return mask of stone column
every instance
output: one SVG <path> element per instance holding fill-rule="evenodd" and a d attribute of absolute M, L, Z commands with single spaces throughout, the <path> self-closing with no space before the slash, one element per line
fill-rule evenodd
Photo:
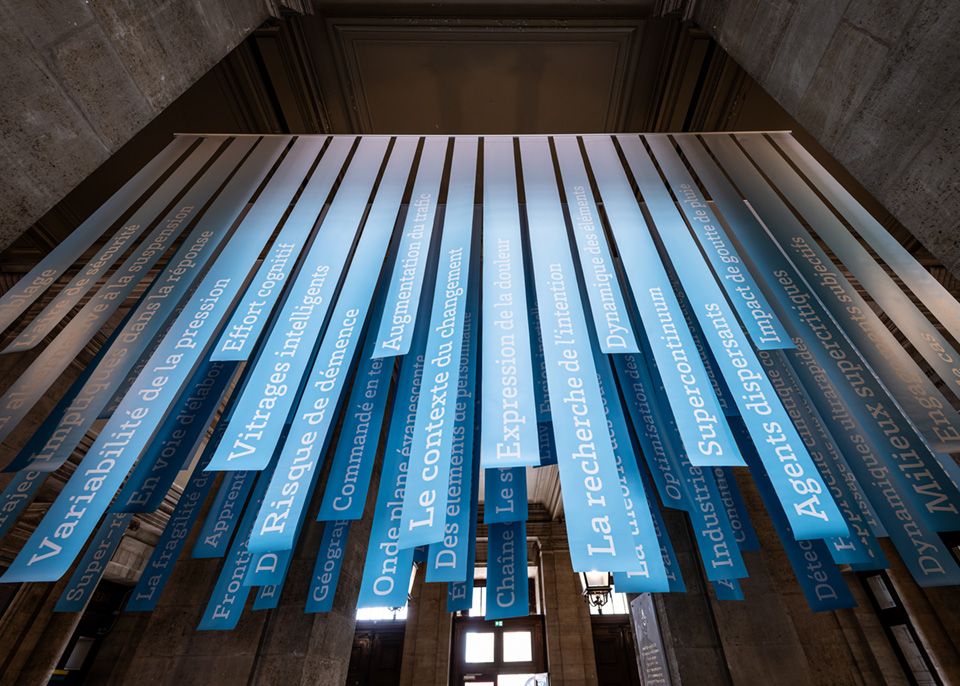
<path fill-rule="evenodd" d="M 313 521 L 310 512 L 277 609 L 251 612 L 252 594 L 237 627 L 232 631 L 200 632 L 196 629 L 223 561 L 187 559 L 197 531 L 191 536 L 155 612 L 148 614 L 123 614 L 98 655 L 92 670 L 96 683 L 118 686 L 136 682 L 157 686 L 177 686 L 201 682 L 208 686 L 279 685 L 341 686 L 346 681 L 355 630 L 355 609 L 378 482 L 376 468 L 363 520 L 352 524 L 332 612 L 321 614 L 305 614 L 304 607 L 323 525 Z"/>
<path fill-rule="evenodd" d="M 573 570 L 569 550 L 561 547 L 546 546 L 541 549 L 541 569 L 543 594 L 543 605 L 550 684 L 558 686 L 594 686 L 598 683 L 590 617 L 588 608 L 581 595 L 581 584 Z"/>
<path fill-rule="evenodd" d="M 445 611 L 447 584 L 425 583 L 425 566 L 417 570 L 405 627 L 400 686 L 446 686 L 449 680 L 452 624 L 452 614 Z"/>

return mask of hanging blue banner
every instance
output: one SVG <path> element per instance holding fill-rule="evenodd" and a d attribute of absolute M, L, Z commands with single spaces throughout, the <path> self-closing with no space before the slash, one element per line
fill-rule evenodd
<path fill-rule="evenodd" d="M 464 345 L 464 327 L 471 268 L 471 251 L 473 244 L 474 189 L 476 185 L 478 142 L 474 137 L 456 137 L 454 145 L 440 244 L 429 330 L 426 344 L 423 377 L 411 447 L 398 544 L 403 548 L 439 543 L 444 537 L 453 445 L 462 366 L 461 356 Z"/>
<path fill-rule="evenodd" d="M 833 435 L 914 578 L 921 584 L 949 585 L 960 582 L 960 568 L 947 551 L 930 520 L 937 514 L 947 517 L 953 516 L 949 484 L 942 484 L 919 457 L 926 448 L 912 449 L 903 429 L 891 417 L 892 406 L 880 399 L 887 397 L 831 317 L 822 309 L 789 262 L 769 239 L 764 238 L 765 232 L 729 182 L 698 141 L 681 135 L 677 141 L 754 265 L 772 301 L 783 312 L 796 312 L 797 317 L 782 319 L 798 348 L 786 353 L 819 412 L 836 430 Z M 805 331 L 812 344 L 809 348 L 797 331 Z M 876 422 L 883 416 L 884 430 Z M 886 451 L 879 451 L 877 446 L 890 446 Z"/>
<path fill-rule="evenodd" d="M 691 506 L 685 488 L 677 457 L 667 436 L 659 428 L 667 426 L 673 417 L 660 417 L 658 404 L 652 402 L 647 389 L 653 389 L 654 385 L 642 354 L 612 355 L 618 381 L 624 396 L 626 409 L 641 447 L 641 452 L 651 472 L 659 496 L 665 507 L 682 510 L 689 510 Z"/>
<path fill-rule="evenodd" d="M 54 612 L 82 612 L 96 589 L 113 555 L 119 546 L 133 516 L 129 513 L 109 513 L 89 543 L 66 587 L 54 607 Z"/>
<path fill-rule="evenodd" d="M 940 322 L 955 340 L 960 340 L 960 303 L 929 270 L 925 267 L 885 228 L 808 152 L 788 133 L 770 133 L 770 137 L 793 163 L 820 192 L 841 214 L 847 222 L 918 297 L 923 304 Z"/>
<path fill-rule="evenodd" d="M 654 488 L 651 480 L 644 466 L 637 459 L 644 490 L 648 494 L 648 502 L 653 522 L 654 531 L 657 537 L 670 592 L 682 592 L 686 590 L 677 556 L 668 535 L 666 525 L 659 507 L 653 494 Z M 617 572 L 613 574 L 615 585 L 620 590 L 627 592 L 637 592 L 629 589 L 635 588 L 632 578 L 635 573 L 625 572 Z M 640 576 L 638 585 L 646 583 L 644 578 Z M 639 455 L 635 442 L 635 455 Z"/>
<path fill-rule="evenodd" d="M 471 515 L 469 526 L 468 542 L 465 569 L 465 581 L 448 583 L 447 591 L 446 612 L 467 611 L 472 607 L 474 586 L 475 568 L 476 539 L 478 515 L 479 471 L 479 460 L 475 460 L 475 469 L 473 489 L 471 504 Z"/>
<path fill-rule="evenodd" d="M 256 274 L 234 310 L 211 355 L 212 360 L 242 361 L 249 359 L 273 309 L 281 296 L 289 276 L 294 272 L 300 256 L 313 234 L 322 210 L 352 148 L 356 139 L 349 137 L 333 137 L 323 153 L 321 160 L 307 182 Z M 348 236 L 341 234 L 338 226 L 336 243 L 316 236 L 313 242 L 321 241 L 325 248 L 341 247 L 335 254 L 341 259 L 338 265 L 335 257 L 331 256 L 335 283 L 351 243 Z M 304 260 L 297 278 L 301 285 L 313 268 L 311 257 L 316 256 L 317 250 L 311 249 Z M 291 286 L 287 307 L 311 304 L 304 301 L 303 294 Z M 324 220 L 319 230 L 328 234 L 335 233 Z M 302 317 L 296 321 L 304 322 L 309 317 Z"/>
<path fill-rule="evenodd" d="M 485 619 L 490 620 L 527 616 L 529 612 L 529 595 L 527 565 L 526 522 L 516 522 L 488 525 L 488 557 L 486 587 L 486 606 Z"/>
<path fill-rule="evenodd" d="M 400 533 L 399 525 L 407 477 L 408 460 L 421 385 L 427 332 L 426 320 L 430 311 L 422 306 L 411 350 L 402 360 L 383 455 L 379 486 L 366 554 L 357 607 L 402 607 L 406 602 L 410 570 L 413 560 L 414 548 L 399 548 L 397 541 Z"/>
<path fill-rule="evenodd" d="M 480 458 L 482 468 L 534 466 L 539 464 L 536 403 L 533 387 L 533 372 L 526 300 L 523 250 L 521 236 L 513 137 L 485 137 L 483 151 L 483 220 L 482 305 L 481 386 L 482 390 Z"/>
<path fill-rule="evenodd" d="M 305 608 L 306 613 L 329 612 L 332 608 L 349 534 L 350 521 L 326 521 L 315 565 Z"/>
<path fill-rule="evenodd" d="M 633 370 L 636 375 L 633 386 L 639 381 L 651 384 L 642 390 L 642 396 L 647 399 L 647 408 L 657 427 L 663 430 L 663 446 L 667 463 L 679 478 L 683 501 L 689 504 L 686 508 L 708 580 L 744 578 L 748 575 L 729 520 L 723 507 L 717 486 L 711 472 L 692 465 L 683 450 L 681 441 L 675 424 L 670 420 L 660 376 L 644 339 L 640 339 L 643 356 L 638 355 L 635 359 L 637 364 L 647 366 L 642 373 L 637 369 Z M 644 419 L 643 415 L 639 412 L 631 414 L 631 420 Z M 652 473 L 658 468 L 658 462 L 649 465 Z"/>
<path fill-rule="evenodd" d="M 5 330 L 104 233 L 121 218 L 156 181 L 181 158 L 198 139 L 194 136 L 177 136 L 73 231 L 57 243 L 44 258 L 0 297 L 0 331 Z"/>
<path fill-rule="evenodd" d="M 400 139 L 395 146 L 382 179 L 383 186 L 371 207 L 353 259 L 332 313 L 280 455 L 279 462 L 250 540 L 250 551 L 261 552 L 288 550 L 293 548 L 295 528 L 302 517 L 307 501 L 306 496 L 315 486 L 324 447 L 336 422 L 338 408 L 359 344 L 376 287 L 377 281 L 397 218 L 400 203 L 413 158 L 414 139 Z M 354 206 L 360 220 L 370 189 L 364 185 L 365 191 Z"/>
<path fill-rule="evenodd" d="M 489 469 L 482 469 L 484 481 L 484 524 L 526 521 L 528 514 L 528 504 L 526 478 L 526 468 L 522 467 L 515 468 Z"/>
<path fill-rule="evenodd" d="M 167 250 L 194 219 L 253 146 L 254 140 L 250 138 L 235 138 L 193 184 L 193 178 L 224 143 L 225 137 L 211 137 L 202 142 L 173 175 L 160 185 L 150 198 L 130 219 L 119 235 L 129 228 L 133 230 L 129 239 L 111 242 L 68 284 L 53 299 L 14 340 L 3 352 L 15 352 L 31 349 L 66 318 L 83 297 L 127 250 L 148 226 L 156 226 L 84 305 L 51 345 L 72 360 L 78 350 L 98 332 Z M 172 206 L 164 217 L 157 220 L 164 208 L 183 192 L 188 189 Z"/>
<path fill-rule="evenodd" d="M 578 150 L 565 141 L 557 146 L 557 158 L 563 182 L 563 187 L 578 259 L 592 316 L 593 325 L 603 353 L 631 353 L 639 350 L 617 274 L 590 182 Z"/>
<path fill-rule="evenodd" d="M 132 371 L 141 359 L 149 349 L 154 348 L 163 337 L 181 302 L 229 234 L 228 230 L 289 142 L 287 137 L 271 137 L 261 141 L 223 190 L 203 214 L 200 221 L 127 319 L 115 334 L 116 340 L 104 348 L 104 357 L 92 369 L 90 378 L 58 419 L 56 426 L 35 435 L 40 444 L 28 453 L 22 453 L 6 470 L 15 470 L 29 467 L 52 472 L 65 462 Z M 41 385 L 48 388 L 58 376 L 50 373 Z"/>
<path fill-rule="evenodd" d="M 374 358 L 373 354 L 377 345 L 376 332 L 373 326 L 382 312 L 385 292 L 382 287 L 365 333 L 363 347 L 339 434 L 317 519 L 321 521 L 360 520 L 363 515 L 378 449 L 391 388 L 391 376 L 395 365 L 393 358 Z"/>
<path fill-rule="evenodd" d="M 565 224 L 547 137 L 524 137 L 520 144 L 530 244 L 548 381 L 555 441 L 571 556 L 575 570 L 640 571 L 640 566 L 621 488 L 589 334 L 569 243 L 556 237 L 556 228 Z M 484 388 L 483 400 L 486 407 L 488 397 Z"/>
<path fill-rule="evenodd" d="M 732 140 L 711 136 L 710 146 L 735 182 L 749 192 L 757 211 L 770 222 L 785 225 L 775 233 L 792 244 L 779 247 L 798 256 L 796 268 L 780 250 L 770 235 L 749 212 L 725 178 L 710 184 L 720 186 L 718 200 L 721 212 L 726 208 L 733 218 L 728 223 L 755 264 L 782 309 L 793 314 L 787 328 L 797 329 L 843 400 L 844 412 L 852 415 L 859 429 L 856 433 L 860 442 L 865 438 L 873 451 L 884 456 L 885 464 L 896 465 L 895 473 L 908 498 L 936 531 L 960 530 L 960 494 L 947 478 L 931 452 L 874 375 L 878 369 L 886 379 L 900 378 L 888 362 L 895 354 L 893 349 L 871 354 L 874 370 L 864 363 L 860 351 L 875 345 L 859 327 L 874 316 L 868 305 L 859 306 L 838 278 L 827 275 L 840 291 L 849 295 L 854 312 L 828 314 L 808 284 L 823 294 L 827 303 L 838 298 L 833 288 L 819 280 L 820 270 L 809 260 L 814 259 L 822 270 L 831 267 L 819 257 L 819 248 L 798 246 L 791 237 L 803 237 L 805 231 Z M 901 381 L 889 384 L 902 408 L 916 400 L 903 396 L 923 386 Z M 919 403 L 935 427 L 939 424 L 943 411 L 928 395 Z M 850 322 L 846 330 L 840 330 L 837 320 Z M 737 196 L 738 208 L 730 208 L 731 196 Z M 832 412 L 821 407 L 821 413 L 830 418 Z M 713 169 L 707 166 L 705 174 L 714 177 Z M 903 347 L 896 344 L 896 354 L 904 353 Z M 912 420 L 920 424 L 917 414 L 912 413 Z M 827 401 L 815 393 L 816 402 Z M 803 356 L 791 354 L 792 361 Z M 705 155 L 702 148 L 694 154 Z"/>
<path fill-rule="evenodd" d="M 445 522 L 442 540 L 429 546 L 425 578 L 428 583 L 466 581 L 468 552 L 471 518 L 478 516 L 473 497 L 479 478 L 479 462 L 475 453 L 477 353 L 479 342 L 479 270 L 475 268 L 479 263 L 474 251 L 471 267 L 461 348 L 459 358 L 459 380 L 456 392 L 455 422 L 450 452 L 450 463 Z"/>
<path fill-rule="evenodd" d="M 666 574 L 665 563 L 650 510 L 651 504 L 645 491 L 636 455 L 633 449 L 609 360 L 598 350 L 594 339 L 594 357 L 597 368 L 599 384 L 623 499 L 639 565 L 635 571 L 614 573 L 629 576 L 631 588 L 641 589 L 632 592 L 666 592 L 670 590 L 670 582 Z"/>
<path fill-rule="evenodd" d="M 648 230 L 641 210 L 610 137 L 584 137 L 584 142 L 606 213 L 652 352 L 663 377 L 664 388 L 686 452 L 693 464 L 699 466 L 737 466 L 743 463 L 684 319 L 666 271 Z M 580 156 L 576 138 L 556 137 L 557 155 Z"/>
<path fill-rule="evenodd" d="M 703 276 L 710 271 L 660 176 L 638 136 L 617 136 L 618 140 L 659 235 L 672 262 L 702 333 L 730 390 L 795 535 L 802 540 L 847 535 L 847 526 L 804 445 L 778 397 L 715 279 Z"/>
<path fill-rule="evenodd" d="M 236 535 L 231 545 L 197 629 L 201 631 L 208 630 L 229 630 L 235 628 L 244 609 L 251 587 L 243 583 L 253 557 L 247 545 L 257 512 L 266 492 L 273 466 L 259 472 L 256 484 L 252 492 Z"/>
<path fill-rule="evenodd" d="M 770 352 L 762 352 L 760 356 L 766 372 L 809 450 L 834 498 L 841 510 L 850 530 L 850 537 L 836 537 L 825 539 L 834 561 L 839 564 L 876 564 L 878 569 L 887 567 L 886 558 L 868 523 L 869 513 L 861 507 L 867 502 L 862 496 L 858 503 L 843 475 L 849 468 L 825 426 L 783 355 Z"/>
<path fill-rule="evenodd" d="M 283 306 L 242 389 L 226 435 L 209 467 L 213 470 L 261 470 L 269 463 L 303 381 L 350 253 L 354 236 L 360 231 L 365 211 L 389 142 L 386 137 L 371 137 L 362 141 L 325 216 L 318 235 L 304 259 L 302 267 L 290 288 Z M 386 213 L 379 212 L 368 221 L 355 255 L 351 272 L 368 268 L 367 261 L 383 255 L 395 220 L 399 201 L 385 193 L 376 200 L 391 205 Z M 400 144 L 393 165 L 402 167 L 412 159 L 413 140 L 405 139 L 406 144 Z M 337 156 L 334 169 L 325 168 L 322 161 L 313 177 L 336 176 L 341 160 Z M 330 330 L 345 318 L 339 304 L 331 319 Z M 356 321 L 359 310 L 349 318 Z M 363 328 L 361 320 L 354 329 Z M 368 280 L 374 272 L 365 275 Z"/>
<path fill-rule="evenodd" d="M 404 356 L 410 349 L 418 312 L 433 236 L 436 212 L 440 194 L 440 188 L 448 147 L 448 139 L 441 137 L 428 137 L 424 141 L 408 208 L 381 318 L 379 322 L 375 357 Z"/>
<path fill-rule="evenodd" d="M 819 612 L 855 607 L 856 603 L 850 592 L 845 579 L 831 559 L 824 542 L 817 540 L 797 540 L 793 533 L 769 481 L 760 467 L 759 460 L 749 440 L 744 434 L 743 451 L 748 461 L 759 493 L 793 569 L 796 578 L 812 611 Z"/>
<path fill-rule="evenodd" d="M 666 135 L 643 135 L 670 186 L 679 206 L 716 275 L 757 350 L 790 349 L 793 343 L 744 262 L 710 205 L 692 178 Z"/>
<path fill-rule="evenodd" d="M 244 506 L 258 474 L 255 470 L 225 473 L 220 486 L 201 528 L 191 553 L 192 558 L 214 558 L 223 557 L 226 553 L 241 515 Z M 210 472 L 211 478 L 217 474 Z"/>
<path fill-rule="evenodd" d="M 960 356 L 954 346 L 920 310 L 909 297 L 851 234 L 832 211 L 763 136 L 737 137 L 746 152 L 808 225 L 812 227 L 836 257 L 912 345 L 955 396 L 960 397 Z M 770 227 L 772 233 L 811 285 L 821 296 L 821 300 L 840 322 L 855 312 L 857 326 L 849 329 L 848 334 L 874 368 L 881 369 L 888 365 L 902 383 L 893 385 L 891 392 L 908 412 L 929 418 L 930 400 L 941 402 L 936 435 L 926 437 L 937 449 L 951 452 L 960 449 L 960 414 L 938 390 L 897 338 L 886 326 L 808 231 L 798 222 Z M 955 440 L 942 440 L 945 435 L 956 436 Z M 905 401 L 912 396 L 913 404 Z"/>
<path fill-rule="evenodd" d="M 214 447 L 222 436 L 222 421 L 216 428 L 182 493 L 174 511 L 170 517 L 124 609 L 131 612 L 148 611 L 155 609 L 165 586 L 197 520 L 216 478 L 216 474 L 203 469 L 212 454 Z"/>
<path fill-rule="evenodd" d="M 318 142 L 308 138 L 299 139 L 275 173 L 178 318 L 113 416 L 106 424 L 80 464 L 27 543 L 4 574 L 3 581 L 54 581 L 67 571 L 136 460 L 142 453 L 205 352 L 222 318 L 226 315 L 246 276 L 318 152 Z"/>
<path fill-rule="evenodd" d="M 5 438 L 69 366 L 79 353 L 107 322 L 151 268 L 214 193 L 251 145 L 245 141 L 236 148 L 232 147 L 212 165 L 187 195 L 152 233 L 144 243 L 105 283 L 30 364 L 0 398 L 0 439 Z M 3 352 L 14 352 L 31 348 L 64 319 L 89 288 L 93 286 L 111 264 L 111 260 L 81 288 L 75 299 L 67 297 L 73 285 L 65 286 L 51 304 L 53 320 L 37 320 L 36 330 L 28 327 L 22 340 L 18 338 Z M 169 203 L 222 143 L 221 139 L 213 143 L 204 142 L 184 164 L 185 177 L 176 182 L 172 176 L 167 182 L 172 184 L 158 206 L 150 210 L 149 220 L 145 218 L 143 228 Z M 66 310 L 61 312 L 57 300 L 60 296 L 68 299 Z M 119 246 L 113 260 L 124 253 L 128 246 Z M 75 280 L 83 278 L 83 271 Z"/>
<path fill-rule="evenodd" d="M 204 362 L 198 369 L 190 383 L 191 390 L 185 391 L 134 468 L 117 497 L 113 510 L 124 512 L 152 512 L 159 506 L 180 470 L 190 466 L 190 462 L 204 438 L 232 378 L 235 367 L 234 363 Z"/>

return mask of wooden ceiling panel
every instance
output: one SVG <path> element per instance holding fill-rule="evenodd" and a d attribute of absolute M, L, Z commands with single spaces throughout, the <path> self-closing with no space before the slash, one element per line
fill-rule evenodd
<path fill-rule="evenodd" d="M 355 130 L 367 133 L 488 133 L 613 131 L 621 129 L 631 94 L 633 67 L 643 28 L 643 21 L 587 23 L 569 22 L 478 24 L 474 22 L 406 25 L 338 20 L 331 26 L 344 91 L 351 104 Z"/>

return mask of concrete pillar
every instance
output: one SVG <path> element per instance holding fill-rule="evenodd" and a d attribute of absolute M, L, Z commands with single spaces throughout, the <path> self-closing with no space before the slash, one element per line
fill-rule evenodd
<path fill-rule="evenodd" d="M 582 588 L 577 576 L 573 571 L 568 548 L 552 547 L 541 549 L 541 570 L 543 593 L 543 607 L 547 648 L 547 658 L 551 684 L 559 686 L 593 686 L 598 683 L 590 617 L 588 608 L 581 595 Z"/>
<path fill-rule="evenodd" d="M 405 626 L 400 686 L 446 686 L 449 680 L 452 624 L 452 614 L 445 611 L 447 584 L 425 583 L 425 567 L 421 566 L 417 571 Z"/>
<path fill-rule="evenodd" d="M 717 633 L 716 624 L 701 570 L 698 553 L 692 540 L 685 514 L 665 509 L 663 513 L 669 536 L 675 550 L 686 587 L 686 593 L 658 594 L 654 599 L 662 639 L 674 684 L 708 684 L 721 686 L 733 683 L 727 668 L 723 647 Z"/>
<path fill-rule="evenodd" d="M 265 686 L 300 684 L 315 686 L 341 686 L 346 682 L 355 628 L 355 610 L 378 482 L 377 468 L 372 482 L 363 520 L 352 524 L 332 612 L 312 615 L 303 612 L 323 525 L 310 520 L 304 527 L 279 605 L 275 610 L 251 612 L 252 592 L 244 614 L 234 631 L 201 632 L 195 631 L 218 574 L 221 561 L 180 558 L 156 610 L 149 614 L 122 614 L 98 654 L 90 674 L 94 682 L 110 686 L 141 682 L 156 686 L 180 686 L 199 682 L 212 686 L 237 686 L 244 683 Z M 197 531 L 193 533 L 184 549 L 190 551 Z"/>

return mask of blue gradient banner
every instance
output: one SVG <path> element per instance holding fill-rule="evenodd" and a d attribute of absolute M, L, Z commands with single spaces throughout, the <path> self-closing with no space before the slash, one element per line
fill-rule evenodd
<path fill-rule="evenodd" d="M 479 282 L 478 255 L 474 252 L 471 267 L 463 329 L 462 343 L 458 360 L 459 374 L 455 405 L 455 423 L 450 451 L 450 463 L 445 522 L 442 541 L 429 545 L 425 579 L 429 582 L 462 582 L 467 580 L 467 561 L 471 522 L 478 515 L 474 495 L 480 476 L 479 461 L 476 457 L 475 409 L 477 402 L 476 386 L 477 374 L 477 353 L 479 345 Z"/>
<path fill-rule="evenodd" d="M 435 219 L 449 140 L 441 137 L 429 137 L 423 142 L 416 175 L 395 261 L 380 323 L 374 357 L 404 356 L 410 349 L 414 333 L 433 237 Z"/>
<path fill-rule="evenodd" d="M 530 335 L 528 326 L 523 247 L 521 236 L 513 137 L 485 137 L 483 148 L 483 258 L 481 274 L 482 340 L 481 348 L 482 388 L 480 459 L 483 469 L 506 467 L 534 466 L 540 463 Z"/>
<path fill-rule="evenodd" d="M 152 230 L 79 311 L 58 337 L 70 345 L 63 347 L 55 346 L 59 354 L 71 357 L 70 352 L 90 340 L 131 293 L 140 281 L 147 277 L 151 269 L 217 191 L 253 146 L 252 138 L 235 138 L 192 185 L 193 178 L 220 148 L 226 139 L 222 137 L 211 137 L 204 140 L 176 171 L 160 185 L 150 198 L 128 221 L 115 237 L 30 323 L 3 352 L 16 352 L 32 348 L 65 319 L 86 294 L 148 227 L 155 226 Z M 184 193 L 158 221 L 160 214 L 180 193 Z"/>
<path fill-rule="evenodd" d="M 569 241 L 556 239 L 556 228 L 565 224 L 547 137 L 524 137 L 520 142 L 531 254 L 537 296 L 552 414 L 555 444 L 564 502 L 566 526 L 574 570 L 637 571 L 641 568 L 621 487 L 590 338 Z M 483 398 L 486 405 L 487 397 L 485 388 Z"/>
<path fill-rule="evenodd" d="M 445 207 L 424 363 L 423 380 L 414 427 L 398 544 L 403 548 L 438 543 L 444 539 L 457 412 L 457 405 L 462 371 L 461 358 L 464 345 L 464 330 L 472 262 L 474 199 L 476 180 L 478 142 L 476 138 L 460 137 L 455 139 Z M 459 458 L 461 475 L 463 451 L 461 446 Z"/>
<path fill-rule="evenodd" d="M 312 367 L 280 455 L 278 466 L 251 536 L 250 549 L 255 552 L 273 552 L 292 549 L 295 540 L 295 528 L 303 516 L 308 494 L 315 485 L 324 448 L 335 424 L 342 394 L 355 358 L 376 287 L 377 281 L 396 222 L 403 191 L 412 164 L 414 139 L 402 139 L 397 141 L 383 175 L 382 188 L 369 210 L 361 237 Z M 362 196 L 355 198 L 354 210 L 362 215 L 370 189 L 365 186 Z"/>
<path fill-rule="evenodd" d="M 643 138 L 648 144 L 666 178 L 684 216 L 728 298 L 754 345 L 759 350 L 790 349 L 793 343 L 731 240 L 710 205 L 689 173 L 666 135 L 644 135 Z"/>
<path fill-rule="evenodd" d="M 741 466 L 743 462 L 684 319 L 669 279 L 611 139 L 605 136 L 584 137 L 584 143 L 610 225 L 646 336 L 663 378 L 664 388 L 686 452 L 695 466 Z M 564 150 L 571 155 L 580 155 L 575 138 L 559 137 L 555 139 L 558 155 Z"/>
<path fill-rule="evenodd" d="M 356 140 L 350 137 L 334 137 L 330 142 L 286 219 L 270 250 L 234 311 L 211 355 L 212 360 L 242 361 L 249 359 L 270 316 L 314 231 L 329 195 Z M 328 235 L 315 238 L 326 248 L 342 247 L 335 255 L 342 258 L 338 269 L 336 258 L 330 257 L 334 264 L 333 273 L 338 276 L 351 241 L 339 233 L 335 242 L 327 237 L 334 232 L 328 227 L 325 233 L 322 221 L 320 231 Z M 317 251 L 311 249 L 304 260 L 297 278 L 301 288 L 313 265 L 311 258 Z M 303 305 L 303 294 L 292 286 L 288 301 Z"/>
<path fill-rule="evenodd" d="M 656 228 L 681 283 L 704 338 L 711 350 L 718 369 L 730 390 L 795 535 L 802 540 L 847 535 L 847 526 L 804 445 L 772 386 L 716 280 L 704 275 L 711 273 L 659 174 L 638 136 L 617 136 L 618 140 Z"/>
<path fill-rule="evenodd" d="M 364 342 L 338 438 L 317 519 L 323 521 L 358 520 L 362 518 L 385 419 L 395 361 L 391 358 L 377 358 L 373 356 L 377 343 L 376 332 L 372 325 L 378 321 L 383 308 L 383 288 L 377 297 L 378 303 L 374 308 L 365 333 Z"/>
<path fill-rule="evenodd" d="M 225 240 L 230 236 L 229 229 L 288 144 L 287 136 L 262 140 L 202 216 L 193 230 L 115 335 L 117 339 L 108 345 L 100 362 L 93 366 L 89 380 L 59 417 L 55 426 L 34 436 L 40 443 L 28 453 L 24 451 L 7 469 L 12 470 L 26 468 L 53 471 L 64 463 L 136 367 L 138 377 L 147 361 L 138 362 L 157 346 L 171 326 L 179 307 Z M 51 377 L 44 380 L 45 386 L 53 382 Z"/>
<path fill-rule="evenodd" d="M 249 374 L 231 419 L 226 436 L 208 468 L 212 470 L 261 470 L 268 464 L 302 385 L 313 354 L 350 253 L 354 238 L 361 229 L 367 202 L 372 191 L 389 142 L 384 136 L 363 140 L 353 157 L 320 228 L 320 232 L 304 259 L 302 267 L 291 286 L 283 306 Z M 358 269 L 370 269 L 366 261 L 384 254 L 400 200 L 383 193 L 382 198 L 392 206 L 393 213 L 377 214 L 363 231 L 367 237 L 358 244 L 351 273 Z M 335 177 L 342 162 L 339 156 L 332 159 L 332 169 L 319 165 L 313 178 Z M 335 329 L 346 317 L 339 303 L 327 326 Z M 412 159 L 412 141 L 407 141 L 396 160 L 401 166 L 410 162 L 402 156 L 403 150 Z M 351 311 L 352 330 L 362 330 L 361 310 Z M 322 335 L 325 343 L 330 330 Z M 364 276 L 369 280 L 372 272 L 368 271 Z"/>
<path fill-rule="evenodd" d="M 4 574 L 3 581 L 53 581 L 67 571 L 138 457 L 142 454 L 191 374 L 203 358 L 209 343 L 281 215 L 319 151 L 319 143 L 305 137 L 295 144 L 192 297 L 114 414 L 104 427 L 69 481 L 21 552 Z"/>
<path fill-rule="evenodd" d="M 139 198 L 169 169 L 173 168 L 177 162 L 197 141 L 197 136 L 177 136 L 106 201 L 65 238 L 58 243 L 40 262 L 0 297 L 0 331 L 5 330 L 101 236 L 138 202 Z"/>

